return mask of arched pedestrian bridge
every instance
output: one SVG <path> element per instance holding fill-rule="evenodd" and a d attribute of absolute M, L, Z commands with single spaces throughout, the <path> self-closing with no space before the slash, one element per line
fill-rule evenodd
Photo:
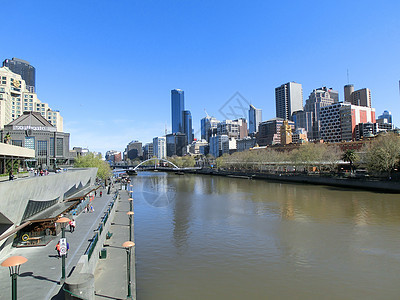
<path fill-rule="evenodd" d="M 133 168 L 131 167 L 127 170 L 131 170 L 135 172 L 139 170 L 169 170 L 178 171 L 193 170 L 202 169 L 199 167 L 178 167 L 177 165 L 170 161 L 166 159 L 158 158 L 151 158 L 142 162 Z M 166 164 L 170 166 L 170 167 L 163 165 L 165 166 L 160 166 L 160 162 L 166 163 Z M 154 162 L 154 164 L 150 165 L 149 162 Z"/>

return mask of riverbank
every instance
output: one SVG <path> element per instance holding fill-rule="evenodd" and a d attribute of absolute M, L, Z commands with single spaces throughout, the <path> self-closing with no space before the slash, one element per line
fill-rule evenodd
<path fill-rule="evenodd" d="M 230 171 L 211 169 L 203 169 L 199 170 L 183 171 L 187 173 L 222 176 L 249 179 L 254 179 L 283 182 L 312 184 L 317 185 L 322 185 L 367 190 L 378 192 L 396 193 L 400 193 L 400 182 L 398 181 L 371 180 L 366 178 L 333 177 L 328 175 L 303 175 L 286 173 L 276 174 L 272 174 L 253 172 Z"/>

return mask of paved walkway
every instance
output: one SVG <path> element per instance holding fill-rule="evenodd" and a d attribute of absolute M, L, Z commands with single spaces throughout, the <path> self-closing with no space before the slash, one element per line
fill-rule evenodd
<path fill-rule="evenodd" d="M 120 194 L 120 200 L 117 200 L 116 207 L 116 212 L 109 231 L 113 233 L 112 238 L 106 241 L 107 259 L 99 260 L 95 273 L 95 282 L 96 300 L 115 299 L 127 299 L 127 259 L 126 250 L 121 246 L 124 242 L 129 240 L 129 218 L 126 213 L 130 210 L 129 195 L 127 191 L 121 189 Z M 135 259 L 134 246 L 132 249 L 132 291 L 133 299 L 136 299 L 135 286 Z M 132 219 L 132 239 L 133 235 L 133 217 Z"/>
<path fill-rule="evenodd" d="M 57 258 L 55 246 L 61 235 L 61 234 L 47 245 L 42 247 L 13 248 L 8 256 L 19 255 L 26 257 L 29 260 L 21 266 L 20 273 L 18 280 L 18 300 L 45 299 L 50 299 L 54 300 L 63 299 L 62 285 L 60 284 L 61 272 L 61 259 Z M 107 195 L 107 191 L 103 189 L 103 197 L 97 196 L 92 202 L 95 211 L 91 213 L 82 213 L 75 218 L 77 225 L 76 229 L 74 233 L 66 232 L 66 238 L 70 245 L 68 257 L 66 260 L 66 275 L 69 275 L 81 256 L 83 255 L 93 235 L 93 231 L 97 228 L 103 214 L 112 198 L 113 194 Z M 11 299 L 11 277 L 10 279 L 8 268 L 0 267 L 0 299 Z M 6 260 L 4 257 L 1 261 Z"/>

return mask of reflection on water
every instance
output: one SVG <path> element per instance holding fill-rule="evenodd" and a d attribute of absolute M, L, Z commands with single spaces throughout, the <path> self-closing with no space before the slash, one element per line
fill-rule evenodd
<path fill-rule="evenodd" d="M 135 232 L 137 248 L 137 275 L 138 299 L 147 299 L 310 299 L 398 299 L 397 279 L 400 269 L 400 204 L 398 195 L 376 193 L 327 187 L 219 177 L 144 172 L 133 178 L 135 206 Z"/>

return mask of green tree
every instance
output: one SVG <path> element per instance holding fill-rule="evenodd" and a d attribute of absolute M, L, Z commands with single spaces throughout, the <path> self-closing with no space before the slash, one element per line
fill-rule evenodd
<path fill-rule="evenodd" d="M 93 167 L 98 168 L 97 175 L 99 178 L 103 179 L 103 180 L 111 177 L 112 176 L 112 172 L 110 167 L 108 163 L 103 160 L 102 161 L 101 155 L 94 155 L 94 153 L 90 152 L 87 155 L 83 156 L 78 156 L 75 160 L 74 167 L 79 168 L 86 168 Z"/>
<path fill-rule="evenodd" d="M 383 173 L 387 173 L 387 174 L 390 179 L 391 173 L 396 166 L 400 160 L 400 138 L 397 134 L 393 133 L 387 133 L 375 139 L 371 144 L 367 152 L 366 156 L 368 169 L 374 171 Z"/>
<path fill-rule="evenodd" d="M 354 149 L 349 149 L 345 151 L 345 152 L 342 156 L 343 161 L 351 163 L 350 164 L 350 167 L 352 173 L 354 169 L 354 163 L 358 158 L 358 156 Z"/>

